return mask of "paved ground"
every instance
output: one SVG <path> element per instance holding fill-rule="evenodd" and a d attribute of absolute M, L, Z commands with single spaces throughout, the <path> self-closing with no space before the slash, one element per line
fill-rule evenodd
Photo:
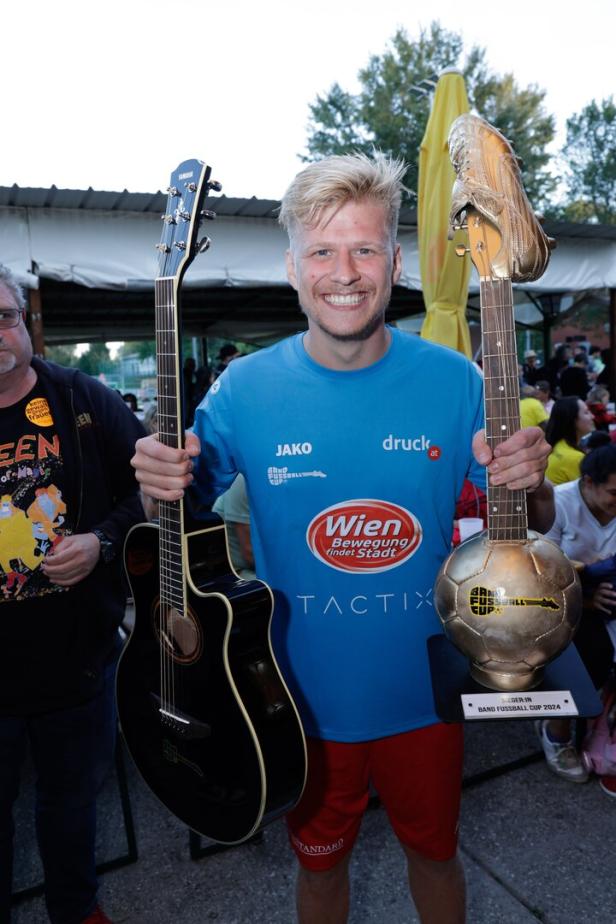
<path fill-rule="evenodd" d="M 585 785 L 571 785 L 550 774 L 543 761 L 531 760 L 537 749 L 531 722 L 520 721 L 467 724 L 466 786 L 463 799 L 461 849 L 469 886 L 469 924 L 524 924 L 538 920 L 552 924 L 610 924 L 616 920 L 616 878 L 614 874 L 614 842 L 616 834 L 616 801 L 603 794 L 595 778 Z M 208 924 L 293 924 L 294 865 L 282 823 L 275 823 L 266 830 L 261 841 L 196 860 L 190 858 L 188 833 L 147 791 L 127 758 L 131 804 L 134 815 L 139 855 L 138 861 L 102 875 L 101 899 L 114 924 Z M 418 920 L 406 893 L 402 855 L 381 808 L 367 812 L 352 864 L 352 924 L 409 924 Z M 100 861 L 127 853 L 117 782 L 113 775 L 101 796 Z M 18 845 L 16 889 L 29 887 L 40 879 L 31 823 L 31 784 L 24 786 L 17 817 Z M 16 905 L 12 924 L 44 924 L 48 921 L 40 897 Z M 522 758 L 532 758 L 527 764 L 490 779 L 481 779 L 482 772 Z"/>

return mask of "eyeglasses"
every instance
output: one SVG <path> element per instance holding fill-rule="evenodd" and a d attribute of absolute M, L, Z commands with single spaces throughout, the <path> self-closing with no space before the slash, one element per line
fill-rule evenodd
<path fill-rule="evenodd" d="M 6 308 L 0 308 L 0 329 L 9 329 L 18 326 L 20 317 L 23 313 L 22 309 Z"/>

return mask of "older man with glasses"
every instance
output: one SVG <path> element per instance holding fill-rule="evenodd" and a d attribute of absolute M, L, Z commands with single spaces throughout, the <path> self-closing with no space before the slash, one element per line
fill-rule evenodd
<path fill-rule="evenodd" d="M 0 265 L 0 421 L 2 426 L 0 520 L 0 923 L 10 920 L 12 876 L 13 804 L 17 796 L 22 761 L 28 740 L 36 771 L 36 822 L 39 847 L 44 869 L 46 902 L 51 924 L 108 924 L 109 920 L 98 905 L 95 860 L 96 797 L 113 753 L 115 722 L 113 684 L 118 647 L 118 626 L 124 614 L 125 596 L 118 553 L 127 530 L 143 516 L 129 459 L 143 428 L 118 395 L 88 375 L 35 358 L 25 321 L 25 298 L 11 271 Z"/>

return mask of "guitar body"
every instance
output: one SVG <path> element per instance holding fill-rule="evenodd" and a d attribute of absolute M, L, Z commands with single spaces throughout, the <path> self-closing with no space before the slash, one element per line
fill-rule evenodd
<path fill-rule="evenodd" d="M 121 727 L 130 752 L 145 782 L 172 813 L 200 834 L 223 843 L 237 843 L 250 837 L 263 825 L 289 810 L 298 801 L 304 786 L 306 770 L 305 740 L 297 711 L 277 667 L 268 639 L 273 601 L 269 587 L 260 581 L 244 581 L 236 576 L 228 560 L 225 529 L 219 518 L 212 514 L 209 522 L 186 532 L 187 578 L 186 608 L 182 614 L 169 613 L 161 624 L 159 545 L 159 529 L 153 524 L 135 526 L 125 543 L 125 565 L 135 604 L 135 626 L 119 664 L 117 680 L 118 705 Z"/>
<path fill-rule="evenodd" d="M 195 521 L 183 499 L 158 501 L 158 526 L 142 525 L 132 528 L 125 542 L 125 567 L 135 603 L 135 627 L 118 667 L 117 696 L 120 723 L 131 754 L 146 783 L 171 812 L 198 833 L 222 843 L 239 843 L 296 804 L 303 790 L 306 773 L 305 739 L 299 716 L 277 666 L 269 641 L 273 596 L 264 582 L 241 580 L 230 565 L 224 524 L 214 513 Z M 185 161 L 172 173 L 159 250 L 159 273 L 155 281 L 158 441 L 176 451 L 183 447 L 184 410 L 180 289 L 183 276 L 196 254 L 207 251 L 210 238 L 196 239 L 202 220 L 215 218 L 215 212 L 203 208 L 208 192 L 222 188 L 210 180 L 211 168 L 199 160 Z"/>

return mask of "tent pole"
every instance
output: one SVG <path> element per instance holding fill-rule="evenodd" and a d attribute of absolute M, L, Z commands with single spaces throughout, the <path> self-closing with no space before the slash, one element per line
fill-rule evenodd
<path fill-rule="evenodd" d="M 612 287 L 609 291 L 609 322 L 610 344 L 610 355 L 609 372 L 610 378 L 609 382 L 610 400 L 613 401 L 616 399 L 616 289 Z"/>
<path fill-rule="evenodd" d="M 29 307 L 30 323 L 34 354 L 41 358 L 45 358 L 45 347 L 42 312 L 42 304 L 40 288 L 29 290 Z"/>
<path fill-rule="evenodd" d="M 543 341 L 543 359 L 544 367 L 551 355 L 551 333 L 552 321 L 545 312 L 543 315 L 542 327 Z"/>

